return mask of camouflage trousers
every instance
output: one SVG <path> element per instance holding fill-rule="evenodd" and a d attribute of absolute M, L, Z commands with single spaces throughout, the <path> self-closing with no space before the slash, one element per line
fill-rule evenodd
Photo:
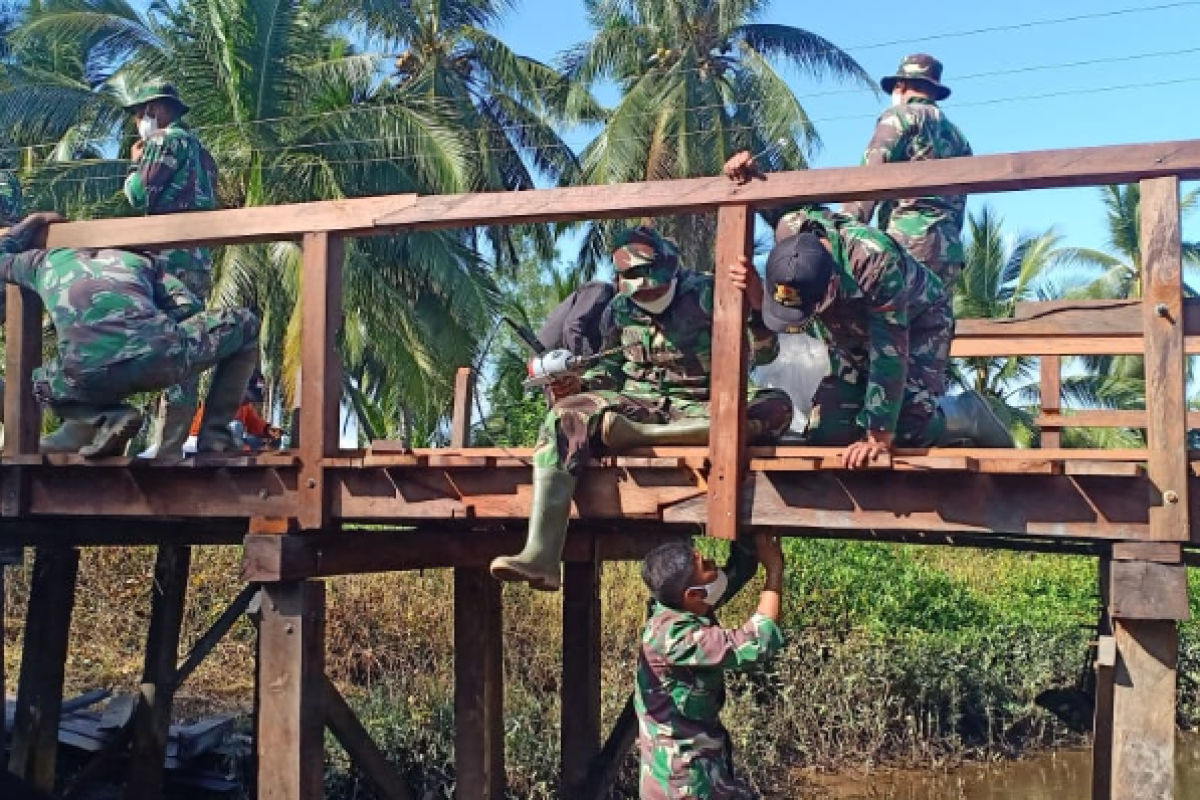
<path fill-rule="evenodd" d="M 578 475 L 580 469 L 589 459 L 594 447 L 599 445 L 599 433 L 603 416 L 608 413 L 620 414 L 636 422 L 661 424 L 688 418 L 707 418 L 710 414 L 709 402 L 681 400 L 658 395 L 627 393 L 608 390 L 599 390 L 572 395 L 557 402 L 547 414 L 540 429 L 534 453 L 534 465 L 539 468 L 562 470 Z M 774 440 L 790 425 L 793 411 L 790 399 L 783 390 L 751 388 L 748 393 L 747 420 L 755 423 L 751 439 Z"/>
<path fill-rule="evenodd" d="M 180 280 L 197 298 L 206 303 L 211 293 L 211 258 L 209 249 L 196 248 L 192 249 L 170 249 L 159 252 L 156 257 L 166 260 L 166 271 Z M 161 413 L 165 413 L 167 405 L 184 406 L 195 409 L 199 402 L 200 372 L 181 383 L 166 388 L 163 395 Z"/>
<path fill-rule="evenodd" d="M 932 224 L 918 216 L 892 216 L 886 232 L 894 240 L 915 260 L 925 266 L 942 280 L 948 296 L 964 267 L 964 255 L 960 237 L 947 221 Z"/>
<path fill-rule="evenodd" d="M 676 800 L 681 797 L 690 800 L 758 800 L 759 796 L 750 785 L 735 775 L 732 764 L 732 746 L 728 733 L 719 721 L 714 721 L 714 726 L 705 734 L 684 742 L 667 739 L 649 739 L 643 735 L 640 749 L 639 800 Z"/>
<path fill-rule="evenodd" d="M 903 395 L 894 440 L 898 446 L 928 447 L 940 438 L 946 421 L 937 408 L 937 399 L 945 394 L 947 361 L 952 327 L 948 298 L 943 297 L 910 322 Z M 806 435 L 811 443 L 819 445 L 845 445 L 862 439 L 865 433 L 859 419 L 866 400 L 870 366 L 869 340 L 865 337 L 852 340 L 834 340 L 829 347 L 831 371 L 820 383 L 815 393 Z"/>
<path fill-rule="evenodd" d="M 96 405 L 112 405 L 121 403 L 131 394 L 159 390 L 196 379 L 203 372 L 258 342 L 259 320 L 246 308 L 202 312 L 180 323 L 170 323 L 157 329 L 156 333 L 168 333 L 147 338 L 144 349 L 137 355 L 114 362 L 75 362 L 65 365 L 56 360 L 36 369 L 33 376 L 35 394 L 40 402 L 54 404 L 73 402 Z"/>

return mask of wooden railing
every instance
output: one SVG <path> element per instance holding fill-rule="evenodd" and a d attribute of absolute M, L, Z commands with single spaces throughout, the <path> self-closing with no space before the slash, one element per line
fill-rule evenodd
<path fill-rule="evenodd" d="M 1044 417 L 1055 418 L 1060 355 L 1143 354 L 1149 391 L 1144 417 L 1120 417 L 1147 428 L 1149 475 L 1163 495 L 1151 504 L 1153 539 L 1187 539 L 1187 476 L 1183 353 L 1200 352 L 1200 337 L 1184 337 L 1187 324 L 1182 292 L 1179 180 L 1200 178 L 1200 140 L 1179 142 L 997 155 L 919 163 L 781 173 L 741 186 L 716 178 L 494 194 L 419 197 L 402 195 L 156 217 L 61 223 L 49 230 L 49 247 L 153 247 L 299 240 L 303 248 L 303 322 L 299 524 L 306 529 L 323 528 L 330 520 L 324 459 L 337 454 L 341 366 L 333 344 L 342 315 L 343 240 L 350 237 L 472 226 L 718 212 L 718 228 L 712 402 L 713 429 L 708 517 L 710 534 L 732 538 L 740 518 L 741 480 L 745 467 L 743 324 L 746 302 L 725 277 L 727 265 L 751 247 L 755 207 L 792 203 L 894 198 L 931 193 L 979 193 L 1141 182 L 1144 299 L 1101 312 L 1044 305 L 1012 321 L 962 321 L 955 355 L 1043 355 Z M 28 376 L 40 357 L 40 309 L 36 297 L 9 286 L 5 457 L 9 467 L 0 505 L 5 517 L 23 513 L 20 465 L 36 461 L 40 412 L 33 402 Z"/>

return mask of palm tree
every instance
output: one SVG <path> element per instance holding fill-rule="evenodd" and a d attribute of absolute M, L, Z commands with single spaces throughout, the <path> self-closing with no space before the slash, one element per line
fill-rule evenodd
<path fill-rule="evenodd" d="M 810 78 L 832 77 L 875 89 L 872 80 L 853 58 L 824 38 L 796 27 L 757 23 L 769 4 L 768 0 L 587 0 L 586 7 L 596 36 L 568 51 L 563 58 L 564 73 L 580 90 L 602 81 L 616 82 L 622 94 L 615 107 L 593 121 L 604 127 L 582 154 L 582 183 L 597 184 L 717 175 L 727 157 L 744 148 L 758 154 L 763 166 L 774 170 L 806 168 L 807 159 L 821 143 L 816 127 L 778 69 L 787 66 Z M 712 265 L 713 220 L 706 216 L 659 222 L 666 232 L 680 240 L 687 263 L 700 267 Z M 591 225 L 580 253 L 581 277 L 590 277 L 603 254 L 606 226 Z"/>

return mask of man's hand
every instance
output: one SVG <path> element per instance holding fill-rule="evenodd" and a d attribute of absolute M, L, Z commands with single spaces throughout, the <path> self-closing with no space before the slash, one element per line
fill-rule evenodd
<path fill-rule="evenodd" d="M 39 249 L 45 247 L 48 224 L 67 221 L 65 217 L 56 212 L 36 212 L 27 216 L 20 222 L 9 230 L 9 235 L 16 239 L 24 249 Z"/>
<path fill-rule="evenodd" d="M 557 402 L 565 398 L 579 393 L 582 389 L 582 383 L 579 377 L 574 375 L 569 375 L 553 381 L 549 385 L 549 389 L 553 402 Z"/>
<path fill-rule="evenodd" d="M 745 256 L 741 256 L 736 263 L 729 265 L 729 272 L 730 280 L 736 288 L 745 293 L 748 304 L 753 310 L 761 310 L 763 299 L 763 286 L 761 278 L 751 262 Z"/>
<path fill-rule="evenodd" d="M 723 169 L 725 176 L 739 185 L 743 185 L 756 178 L 765 180 L 766 176 L 761 171 L 756 163 L 752 154 L 748 151 L 740 151 L 726 161 Z"/>
<path fill-rule="evenodd" d="M 784 569 L 784 557 L 779 537 L 763 533 L 758 533 L 755 540 L 757 555 L 766 572 L 769 577 L 781 577 Z"/>
<path fill-rule="evenodd" d="M 864 468 L 890 453 L 894 435 L 890 432 L 870 431 L 865 440 L 851 444 L 842 457 L 845 464 L 849 469 L 857 469 Z"/>
<path fill-rule="evenodd" d="M 145 143 L 144 140 L 139 139 L 131 145 L 130 156 L 132 161 L 140 161 L 143 155 L 145 147 Z"/>

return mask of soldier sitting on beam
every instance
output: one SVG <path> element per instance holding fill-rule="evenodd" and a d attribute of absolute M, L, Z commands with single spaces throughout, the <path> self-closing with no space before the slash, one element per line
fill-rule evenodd
<path fill-rule="evenodd" d="M 618 293 L 609 306 L 612 323 L 609 345 L 598 365 L 580 377 L 568 377 L 551 385 L 555 403 L 542 424 L 533 458 L 533 505 L 526 545 L 521 554 L 496 558 L 491 565 L 492 576 L 504 581 L 526 581 L 537 590 L 557 591 L 561 581 L 560 561 L 577 478 L 598 442 L 617 450 L 638 446 L 707 444 L 709 431 L 709 399 L 714 283 L 713 277 L 680 268 L 677 248 L 653 229 L 645 226 L 622 232 L 614 240 L 613 259 L 616 268 Z M 790 424 L 793 405 L 784 391 L 751 388 L 747 411 L 750 441 L 775 440 Z M 779 351 L 775 335 L 765 327 L 759 314 L 752 314 L 748 324 L 754 363 L 769 363 Z"/>
<path fill-rule="evenodd" d="M 141 426 L 142 414 L 124 401 L 131 394 L 159 390 L 177 384 L 216 366 L 197 447 L 200 452 L 220 452 L 235 449 L 228 427 L 256 365 L 259 321 L 248 309 L 203 310 L 200 301 L 179 280 L 164 272 L 162 259 L 123 250 L 69 248 L 41 249 L 48 223 L 63 220 L 58 214 L 33 214 L 0 237 L 0 279 L 38 293 L 56 330 L 56 357 L 33 372 L 34 394 L 64 420 L 61 429 L 41 440 L 42 453 L 77 452 L 87 458 L 120 454 Z"/>

